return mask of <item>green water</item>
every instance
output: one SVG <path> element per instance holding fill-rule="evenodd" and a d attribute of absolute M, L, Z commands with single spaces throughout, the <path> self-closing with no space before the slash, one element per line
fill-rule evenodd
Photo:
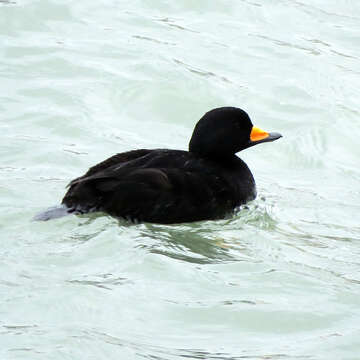
<path fill-rule="evenodd" d="M 0 5 L 0 309 L 0 359 L 76 359 L 228 360 L 249 359 L 360 359 L 360 167 L 360 109 L 360 2 L 347 0 L 307 0 L 137 1 L 1 0 Z M 72 216 L 44 223 L 30 221 L 34 214 L 61 201 L 67 183 L 94 164 L 115 153 L 132 149 L 168 147 L 185 150 L 195 122 L 210 108 L 227 105 L 243 107 L 258 127 L 284 134 L 280 141 L 255 147 L 240 154 L 252 170 L 258 185 L 259 197 L 231 219 L 167 226 L 147 224 L 130 225 L 104 215 Z"/>

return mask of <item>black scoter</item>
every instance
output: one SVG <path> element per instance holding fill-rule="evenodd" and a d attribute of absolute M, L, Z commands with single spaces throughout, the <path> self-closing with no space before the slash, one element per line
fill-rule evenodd
<path fill-rule="evenodd" d="M 189 144 L 189 151 L 162 149 L 140 149 L 117 154 L 92 167 L 82 176 L 71 181 L 68 190 L 63 199 L 61 207 L 52 208 L 37 216 L 36 220 L 46 220 L 71 213 L 80 214 L 97 211 L 101 211 L 114 216 L 138 222 L 148 222 L 168 224 L 221 218 L 242 204 L 254 199 L 256 195 L 256 188 L 254 178 L 246 163 L 234 154 L 255 145 L 276 140 L 282 136 L 278 133 L 268 133 L 254 126 L 245 110 L 234 107 L 219 107 L 208 112 L 197 122 Z"/>

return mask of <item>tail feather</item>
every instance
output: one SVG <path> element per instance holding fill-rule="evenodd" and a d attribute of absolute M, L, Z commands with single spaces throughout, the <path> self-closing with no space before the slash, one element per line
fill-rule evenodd
<path fill-rule="evenodd" d="M 73 209 L 69 208 L 66 205 L 62 204 L 60 205 L 54 206 L 49 208 L 42 212 L 34 216 L 32 220 L 35 221 L 45 221 L 49 220 L 66 216 L 71 214 L 75 211 Z"/>

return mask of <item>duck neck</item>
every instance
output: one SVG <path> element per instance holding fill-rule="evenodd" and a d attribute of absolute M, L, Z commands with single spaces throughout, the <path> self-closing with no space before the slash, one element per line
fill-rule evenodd
<path fill-rule="evenodd" d="M 189 150 L 189 152 L 197 157 L 201 157 L 201 158 L 209 160 L 213 162 L 224 164 L 229 164 L 235 162 L 233 161 L 239 159 L 235 154 L 231 154 L 215 153 L 217 154 L 211 153 L 204 153 L 196 151 L 193 151 Z"/>

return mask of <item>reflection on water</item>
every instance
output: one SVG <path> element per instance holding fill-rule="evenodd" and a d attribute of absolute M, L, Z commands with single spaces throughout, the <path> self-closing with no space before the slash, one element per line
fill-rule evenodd
<path fill-rule="evenodd" d="M 72 230 L 53 241 L 75 247 L 102 236 L 105 231 L 113 226 L 117 228 L 113 236 L 121 236 L 122 232 L 130 231 L 136 233 L 135 248 L 143 249 L 151 253 L 163 255 L 176 259 L 198 264 L 215 263 L 248 260 L 247 251 L 247 244 L 251 243 L 247 237 L 249 231 L 255 232 L 260 230 L 269 231 L 276 229 L 276 220 L 271 217 L 272 205 L 267 203 L 263 197 L 258 200 L 241 207 L 233 214 L 229 214 L 226 219 L 214 221 L 207 221 L 170 225 L 152 224 L 148 223 L 138 224 L 122 219 L 113 218 L 103 213 L 93 213 L 81 215 L 72 215 L 59 221 L 66 225 L 69 217 L 76 225 Z"/>

